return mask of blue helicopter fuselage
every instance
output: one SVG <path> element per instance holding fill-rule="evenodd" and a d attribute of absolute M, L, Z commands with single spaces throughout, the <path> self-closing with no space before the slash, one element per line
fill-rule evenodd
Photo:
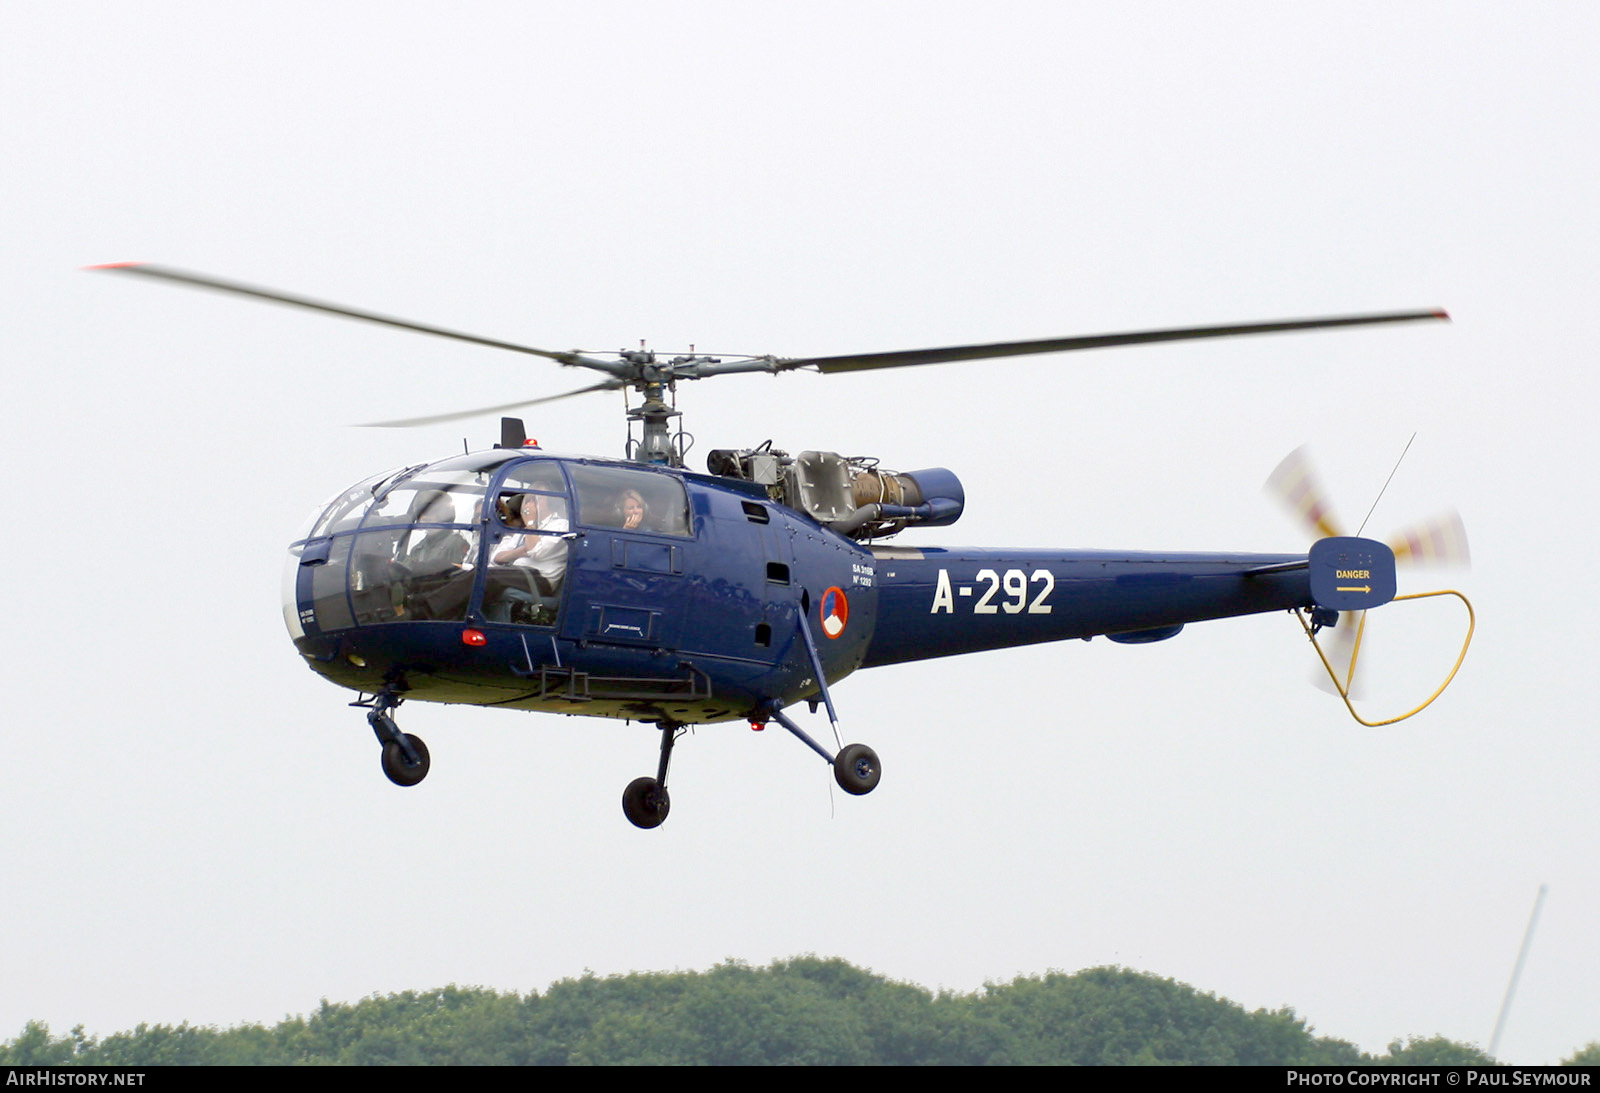
<path fill-rule="evenodd" d="M 1103 635 L 1125 642 L 1162 640 L 1193 621 L 1313 606 L 1307 555 L 927 548 L 862 544 L 768 498 L 765 488 L 736 480 L 608 460 L 562 457 L 515 449 L 475 453 L 368 479 L 321 508 L 291 548 L 283 598 L 288 629 L 309 666 L 337 684 L 370 695 L 387 689 L 414 699 L 684 724 L 751 718 L 820 695 L 817 665 L 830 685 L 861 668 L 1019 645 Z"/>
<path fill-rule="evenodd" d="M 652 722 L 661 734 L 656 774 L 634 779 L 622 793 L 623 812 L 638 828 L 657 828 L 668 815 L 667 777 L 674 742 L 689 724 L 741 719 L 778 724 L 831 764 L 838 787 L 855 796 L 870 793 L 882 778 L 879 756 L 865 743 L 822 746 L 783 711 L 797 701 L 824 702 L 839 738 L 830 685 L 860 668 L 1100 634 L 1125 644 L 1165 640 L 1191 622 L 1284 609 L 1314 608 L 1307 633 L 1395 597 L 1394 552 L 1379 542 L 1335 536 L 1325 519 L 1313 517 L 1323 535 L 1306 555 L 872 547 L 910 527 L 943 527 L 959 519 L 966 497 L 949 470 L 887 472 L 874 457 L 757 448 L 712 450 L 703 476 L 679 470 L 686 448 L 675 395 L 678 383 L 726 375 L 815 370 L 823 375 L 1143 344 L 1448 319 L 1440 309 L 1191 327 L 813 357 L 660 355 L 645 346 L 617 353 L 553 352 L 190 272 L 139 263 L 113 263 L 99 268 L 527 354 L 604 375 L 599 383 L 516 406 L 602 390 L 631 390 L 641 401 L 627 410 L 631 462 L 550 456 L 530 446 L 521 420 L 502 417 L 500 447 L 371 477 L 324 504 L 291 544 L 282 597 L 286 627 L 312 669 L 361 696 L 386 778 L 415 787 L 432 763 L 424 741 L 400 729 L 392 713 L 408 698 Z M 1309 476 L 1296 469 L 1297 506 L 1309 516 L 1317 507 Z M 487 409 L 382 423 L 413 426 L 478 415 Z"/>

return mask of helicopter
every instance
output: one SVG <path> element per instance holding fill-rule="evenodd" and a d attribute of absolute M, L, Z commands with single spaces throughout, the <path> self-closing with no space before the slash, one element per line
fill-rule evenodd
<path fill-rule="evenodd" d="M 1395 547 L 1334 528 L 1307 474 L 1281 468 L 1285 490 L 1319 535 L 1307 553 L 1165 553 L 1096 550 L 943 548 L 890 543 L 905 528 L 948 528 L 965 510 L 964 486 L 947 468 L 889 471 L 875 458 L 759 446 L 710 451 L 703 474 L 684 465 L 689 443 L 675 399 L 678 383 L 740 373 L 814 370 L 825 374 L 1142 344 L 1449 319 L 1440 309 L 1171 329 L 825 357 L 662 355 L 643 347 L 611 353 L 553 351 L 478 336 L 186 271 L 138 262 L 88 267 L 235 295 L 535 356 L 602 375 L 597 383 L 541 398 L 372 424 L 409 427 L 493 414 L 595 392 L 634 393 L 623 459 L 549 454 L 528 438 L 521 418 L 503 417 L 497 445 L 366 477 L 315 509 L 290 543 L 282 588 L 283 618 L 296 650 L 311 670 L 354 693 L 379 744 L 382 773 L 398 786 L 417 786 L 432 766 L 425 742 L 399 728 L 394 714 L 404 701 L 455 703 L 638 721 L 658 729 L 657 770 L 630 782 L 621 797 L 625 817 L 638 828 L 657 828 L 669 814 L 668 773 L 675 744 L 690 726 L 735 721 L 780 726 L 830 765 L 837 785 L 851 796 L 868 794 L 881 782 L 882 764 L 872 747 L 840 740 L 833 687 L 859 669 L 1036 643 L 1099 637 L 1130 645 L 1168 640 L 1190 623 L 1265 612 L 1294 611 L 1312 640 L 1347 612 L 1364 612 L 1398 599 Z M 825 746 L 790 714 L 801 703 L 826 710 L 834 747 Z M 1402 558 L 1425 552 L 1415 535 L 1399 547 Z M 1349 682 L 1322 658 L 1349 705 Z"/>

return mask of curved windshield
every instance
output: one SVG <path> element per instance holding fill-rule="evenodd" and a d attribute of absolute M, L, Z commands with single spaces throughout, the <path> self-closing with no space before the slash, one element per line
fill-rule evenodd
<path fill-rule="evenodd" d="M 357 625 L 406 620 L 460 620 L 466 617 L 480 553 L 487 485 L 497 471 L 522 453 L 498 451 L 454 457 L 434 464 L 374 476 L 341 493 L 320 512 L 306 540 L 293 545 L 284 591 L 286 620 L 293 635 L 309 625 L 326 632 Z"/>
<path fill-rule="evenodd" d="M 358 524 L 364 508 L 383 487 L 411 468 L 396 468 L 372 476 L 341 492 L 322 504 L 309 516 L 296 535 L 294 541 L 318 537 L 330 534 L 337 530 L 349 530 Z"/>

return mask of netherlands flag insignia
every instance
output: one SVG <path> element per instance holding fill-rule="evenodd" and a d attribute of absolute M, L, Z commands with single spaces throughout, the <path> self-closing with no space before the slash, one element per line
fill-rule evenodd
<path fill-rule="evenodd" d="M 830 640 L 837 638 L 845 631 L 849 613 L 848 601 L 844 592 L 839 587 L 831 587 L 826 590 L 821 600 L 819 613 L 822 630 Z"/>

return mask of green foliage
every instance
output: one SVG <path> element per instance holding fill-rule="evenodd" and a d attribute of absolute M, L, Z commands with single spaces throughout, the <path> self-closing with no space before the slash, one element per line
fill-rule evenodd
<path fill-rule="evenodd" d="M 1568 1058 L 1563 1060 L 1561 1065 L 1574 1066 L 1600 1066 L 1600 1040 L 1591 1042 Z"/>
<path fill-rule="evenodd" d="M 991 987 L 978 1005 L 991 1011 L 1008 1033 L 1008 1056 L 993 1061 L 1035 1065 L 1193 1064 L 1197 1065 L 1356 1064 L 1363 1058 L 1351 1044 L 1312 1037 L 1304 1022 L 1288 1010 L 1247 1012 L 1237 1005 L 1170 980 L 1119 968 L 1094 968 L 1070 976 L 1057 973 L 1040 978 L 1020 978 L 1007 986 Z"/>
<path fill-rule="evenodd" d="M 47 1024 L 30 1020 L 16 1039 L 0 1046 L 0 1065 L 68 1065 L 76 1061 L 79 1043 L 82 1039 L 82 1027 L 75 1028 L 70 1037 L 59 1040 L 52 1040 Z"/>
<path fill-rule="evenodd" d="M 1440 1036 L 1429 1038 L 1409 1038 L 1404 1045 L 1398 1040 L 1390 1043 L 1386 1054 L 1375 1059 L 1376 1065 L 1425 1066 L 1446 1066 L 1491 1065 L 1492 1061 L 1486 1054 L 1474 1045 L 1457 1043 Z"/>
<path fill-rule="evenodd" d="M 43 1023 L 29 1022 L 15 1040 L 0 1045 L 0 1065 L 508 1065 L 1123 1064 L 1150 1065 L 1461 1065 L 1487 1062 L 1478 1048 L 1438 1038 L 1394 1042 L 1384 1056 L 1366 1056 L 1344 1041 L 1316 1037 L 1292 1009 L 1246 1011 L 1238 1005 L 1168 979 L 1114 967 L 1020 978 L 970 994 L 932 994 L 919 986 L 889 981 L 841 960 L 804 956 L 758 968 L 732 960 L 703 972 L 641 973 L 601 978 L 591 974 L 554 983 L 543 996 L 458 987 L 368 997 L 351 1004 L 324 1001 L 309 1015 L 231 1029 L 143 1024 L 97 1041 L 80 1028 L 57 1040 Z M 1600 1042 L 1580 1050 L 1568 1063 L 1596 1065 Z"/>

